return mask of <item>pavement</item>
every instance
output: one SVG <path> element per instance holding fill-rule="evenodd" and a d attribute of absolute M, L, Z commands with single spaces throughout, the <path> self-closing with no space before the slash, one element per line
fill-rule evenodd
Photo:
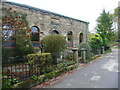
<path fill-rule="evenodd" d="M 71 74 L 69 74 L 59 79 L 59 81 L 54 84 L 53 84 L 49 86 L 44 88 L 118 88 L 118 49 L 112 49 L 112 53 L 108 53 L 101 56 L 87 64 L 88 65 L 83 67 L 79 66 L 76 71 Z M 119 51 L 120 53 L 120 48 Z"/>

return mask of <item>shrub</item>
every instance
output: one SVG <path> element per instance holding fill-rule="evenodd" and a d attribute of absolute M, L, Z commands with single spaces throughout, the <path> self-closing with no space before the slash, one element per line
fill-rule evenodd
<path fill-rule="evenodd" d="M 11 8 L 9 8 L 3 7 L 2 10 L 3 10 L 2 19 L 2 26 L 6 26 L 11 28 L 8 29 L 13 30 L 11 29 L 15 30 L 15 34 L 11 33 L 13 34 L 9 35 L 10 34 L 9 30 L 6 29 L 6 33 L 2 32 L 5 34 L 2 34 L 2 38 L 3 36 L 2 41 L 3 41 L 2 44 L 4 46 L 6 42 L 6 39 L 11 40 L 15 40 L 15 51 L 12 51 L 13 54 L 14 52 L 14 56 L 19 56 L 21 58 L 27 55 L 28 54 L 33 53 L 34 51 L 34 49 L 30 39 L 30 30 L 28 26 L 28 23 L 26 17 L 27 19 L 27 14 L 26 14 L 19 12 L 15 11 Z M 4 51 L 3 54 L 4 56 L 8 57 L 12 57 L 12 55 L 8 56 L 8 53 Z M 10 48 L 9 50 L 11 51 Z"/>
<path fill-rule="evenodd" d="M 57 58 L 59 58 L 62 51 L 63 52 L 66 48 L 66 41 L 64 37 L 60 35 L 56 34 L 52 34 L 54 35 L 50 35 L 43 37 L 43 40 L 42 38 L 41 42 L 42 51 L 49 53 L 51 53 L 53 59 L 53 63 L 56 64 L 57 62 Z"/>
<path fill-rule="evenodd" d="M 39 53 L 35 54 L 29 54 L 27 55 L 28 63 L 31 64 L 31 65 L 30 69 L 31 73 L 35 74 L 31 71 L 35 71 L 37 73 L 43 73 L 47 70 L 45 70 L 46 68 L 51 66 L 52 64 L 52 58 L 50 53 Z"/>
<path fill-rule="evenodd" d="M 2 79 L 2 88 L 12 88 L 14 85 L 15 84 L 19 82 L 18 79 L 14 78 L 8 78 L 7 76 L 3 76 Z"/>
<path fill-rule="evenodd" d="M 94 34 L 90 37 L 89 42 L 92 49 L 96 49 L 102 47 L 103 46 L 103 42 L 102 37 L 98 34 Z"/>
<path fill-rule="evenodd" d="M 35 53 L 34 48 L 30 39 L 30 38 L 25 35 L 21 36 L 23 37 L 16 36 L 16 49 L 15 47 L 17 55 L 18 56 L 21 58 L 27 55 L 28 54 L 34 53 L 34 51 Z"/>
<path fill-rule="evenodd" d="M 91 36 L 89 40 L 90 45 L 92 50 L 90 51 L 94 54 L 92 55 L 96 55 L 100 52 L 98 51 L 102 49 L 101 48 L 104 44 L 102 37 L 98 34 L 95 34 L 91 35 Z"/>
<path fill-rule="evenodd" d="M 80 44 L 78 52 L 78 56 L 83 58 L 82 54 L 81 49 L 84 48 L 87 50 L 86 53 L 86 60 L 90 60 L 91 56 L 91 49 L 88 43 L 83 42 L 83 43 Z"/>
<path fill-rule="evenodd" d="M 44 73 L 44 74 L 39 76 L 33 75 L 27 80 L 22 81 L 17 83 L 14 85 L 13 84 L 14 88 L 29 88 L 44 82 L 56 77 L 62 74 L 63 73 L 67 72 L 75 68 L 76 66 L 75 62 L 71 61 L 72 62 L 67 62 L 59 64 L 58 65 L 56 68 L 58 68 L 48 73 Z"/>

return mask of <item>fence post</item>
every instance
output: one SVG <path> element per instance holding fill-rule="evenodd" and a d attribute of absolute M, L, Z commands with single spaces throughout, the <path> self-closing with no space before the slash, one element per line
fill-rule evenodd
<path fill-rule="evenodd" d="M 75 66 L 78 66 L 78 48 L 74 48 L 70 49 L 73 51 L 73 60 L 75 61 L 77 65 Z"/>
<path fill-rule="evenodd" d="M 104 54 L 104 45 L 102 48 L 102 54 Z"/>

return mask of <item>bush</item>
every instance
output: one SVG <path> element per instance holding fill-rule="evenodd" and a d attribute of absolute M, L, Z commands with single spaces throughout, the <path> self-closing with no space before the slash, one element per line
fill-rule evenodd
<path fill-rule="evenodd" d="M 93 56 L 99 54 L 99 50 L 100 51 L 102 46 L 105 44 L 102 38 L 99 34 L 95 34 L 91 35 L 91 36 L 89 40 L 89 43 L 92 50 L 91 51 L 93 55 Z"/>
<path fill-rule="evenodd" d="M 98 34 L 94 34 L 90 37 L 89 42 L 92 49 L 96 49 L 102 47 L 103 46 L 103 42 L 102 37 Z"/>
<path fill-rule="evenodd" d="M 8 61 L 10 57 L 15 57 L 16 56 L 15 49 L 2 48 L 2 56 L 3 62 L 7 62 Z"/>
<path fill-rule="evenodd" d="M 83 58 L 82 54 L 81 49 L 84 48 L 87 50 L 86 53 L 86 60 L 90 60 L 91 56 L 91 49 L 88 43 L 83 42 L 83 43 L 80 44 L 78 52 L 78 56 Z"/>
<path fill-rule="evenodd" d="M 69 62 L 67 62 L 58 64 L 56 68 L 57 69 L 55 69 L 52 71 L 48 73 L 44 73 L 44 74 L 39 76 L 33 75 L 27 80 L 22 81 L 17 83 L 13 85 L 13 88 L 29 88 L 44 82 L 56 77 L 62 74 L 63 73 L 67 72 L 75 68 L 76 66 L 75 62 L 73 61 Z"/>
<path fill-rule="evenodd" d="M 34 52 L 34 50 L 33 46 L 31 42 L 30 35 L 30 30 L 28 26 L 28 22 L 26 18 L 28 17 L 26 16 L 27 14 L 15 11 L 11 8 L 9 8 L 3 7 L 2 10 L 3 10 L 2 21 L 2 26 L 6 26 L 7 24 L 8 28 L 9 26 L 11 31 L 12 29 L 15 30 L 15 34 L 11 34 L 11 36 L 9 36 L 9 30 L 6 30 L 7 33 L 2 34 L 2 38 L 3 36 L 2 41 L 3 39 L 2 45 L 4 46 L 6 41 L 6 37 L 8 40 L 15 40 L 15 51 L 12 51 L 12 53 L 16 53 L 13 55 L 19 56 L 17 57 L 22 58 L 26 56 L 26 55 Z M 4 57 L 6 53 L 8 54 L 10 53 L 4 52 L 3 51 Z M 12 57 L 12 55 L 8 56 L 6 57 Z M 11 51 L 10 48 L 9 50 Z"/>
<path fill-rule="evenodd" d="M 43 40 L 42 38 L 41 42 L 42 51 L 49 53 L 51 53 L 53 59 L 53 63 L 56 64 L 57 62 L 57 58 L 59 58 L 62 51 L 63 52 L 66 48 L 66 41 L 64 37 L 60 35 L 56 34 L 52 34 L 54 35 L 50 35 L 43 37 Z"/>
<path fill-rule="evenodd" d="M 37 54 L 29 54 L 27 55 L 28 63 L 32 65 L 31 66 L 30 69 L 31 73 L 35 74 L 31 71 L 34 71 L 38 73 L 42 73 L 40 74 L 44 73 L 45 73 L 45 72 L 47 68 L 47 67 L 51 67 L 52 64 L 52 58 L 50 53 L 39 53 Z M 51 68 L 51 69 L 52 69 L 53 68 Z"/>

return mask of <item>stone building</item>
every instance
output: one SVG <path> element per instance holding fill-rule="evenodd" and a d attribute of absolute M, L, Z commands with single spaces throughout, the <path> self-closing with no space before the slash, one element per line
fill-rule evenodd
<path fill-rule="evenodd" d="M 3 7 L 12 8 L 14 10 L 28 14 L 27 15 L 27 19 L 29 23 L 29 27 L 30 27 L 32 31 L 33 37 L 36 36 L 34 37 L 38 37 L 40 38 L 36 41 L 33 40 L 34 47 L 38 48 L 39 47 L 40 47 L 39 43 L 40 43 L 41 38 L 47 35 L 54 34 L 60 34 L 66 37 L 67 43 L 69 48 L 76 47 L 78 47 L 81 42 L 87 42 L 88 40 L 88 25 L 89 23 L 85 21 L 80 20 L 69 17 L 55 13 L 40 9 L 36 8 L 26 5 L 16 3 L 12 2 L 5 1 L 1 3 Z M 9 47 L 11 47 L 10 45 Z"/>

